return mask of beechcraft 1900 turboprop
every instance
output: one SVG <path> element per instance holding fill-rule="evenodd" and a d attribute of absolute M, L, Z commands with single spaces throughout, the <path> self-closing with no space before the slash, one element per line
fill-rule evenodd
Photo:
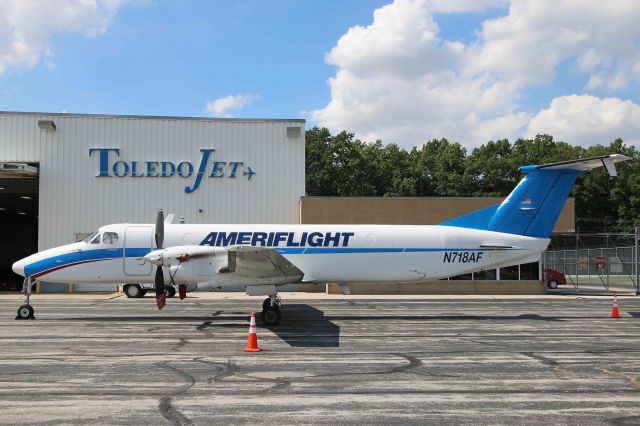
<path fill-rule="evenodd" d="M 29 302 L 32 284 L 37 279 L 53 282 L 155 283 L 157 304 L 160 309 L 166 304 L 165 285 L 178 285 L 183 296 L 186 284 L 196 284 L 199 291 L 244 286 L 248 295 L 268 296 L 264 302 L 262 315 L 265 325 L 277 325 L 281 318 L 281 301 L 277 293 L 278 286 L 295 283 L 418 282 L 536 261 L 549 244 L 549 237 L 577 176 L 604 165 L 611 176 L 616 176 L 615 163 L 630 159 L 622 155 L 613 155 L 520 168 L 526 175 L 502 203 L 432 226 L 414 225 L 260 225 L 171 224 L 159 210 L 156 224 L 114 224 L 104 226 L 83 241 L 43 251 L 16 262 L 12 270 L 25 277 L 23 289 L 27 302 L 18 309 L 18 319 L 33 319 L 33 309 Z"/>

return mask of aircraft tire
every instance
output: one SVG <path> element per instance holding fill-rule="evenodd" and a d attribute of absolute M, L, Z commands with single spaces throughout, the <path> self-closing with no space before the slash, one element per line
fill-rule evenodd
<path fill-rule="evenodd" d="M 263 313 L 266 309 L 271 307 L 271 301 L 270 297 L 269 297 L 264 300 L 262 305 L 263 311 Z M 278 308 L 278 305 L 277 304 L 274 306 Z"/>
<path fill-rule="evenodd" d="M 167 298 L 172 298 L 176 295 L 176 291 L 175 287 L 171 286 L 169 286 L 166 291 L 167 295 Z"/>
<path fill-rule="evenodd" d="M 557 289 L 558 285 L 558 282 L 555 280 L 550 280 L 548 283 L 548 287 L 551 289 Z"/>
<path fill-rule="evenodd" d="M 125 293 L 128 298 L 136 298 L 143 297 L 143 291 L 139 285 L 137 284 L 127 284 L 129 285 L 125 285 L 124 290 Z"/>
<path fill-rule="evenodd" d="M 17 313 L 16 320 L 23 320 L 34 319 L 34 310 L 32 306 L 31 305 L 23 304 L 18 308 Z"/>
<path fill-rule="evenodd" d="M 274 327 L 278 325 L 281 319 L 282 315 L 280 309 L 276 307 L 269 306 L 268 308 L 262 311 L 262 318 L 263 324 L 269 327 Z"/>

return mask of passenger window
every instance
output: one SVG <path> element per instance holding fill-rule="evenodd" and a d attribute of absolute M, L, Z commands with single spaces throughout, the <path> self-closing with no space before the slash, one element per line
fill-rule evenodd
<path fill-rule="evenodd" d="M 104 232 L 103 237 L 102 241 L 104 245 L 105 244 L 112 245 L 117 243 L 118 241 L 118 234 L 113 232 Z"/>
<path fill-rule="evenodd" d="M 101 236 L 99 233 L 98 235 L 97 235 L 92 239 L 94 240 L 91 240 L 89 244 L 99 244 Z"/>

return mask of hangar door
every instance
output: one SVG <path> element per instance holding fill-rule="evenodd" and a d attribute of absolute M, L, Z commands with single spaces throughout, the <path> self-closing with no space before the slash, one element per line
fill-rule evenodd
<path fill-rule="evenodd" d="M 152 250 L 153 238 L 153 230 L 151 226 L 138 226 L 134 225 L 126 228 L 123 254 L 124 258 L 124 271 L 126 275 L 137 276 L 147 276 L 151 274 L 152 264 L 138 260 Z"/>
<path fill-rule="evenodd" d="M 11 267 L 14 262 L 38 251 L 38 218 L 39 188 L 38 165 L 34 163 L 10 163 L 0 162 L 0 291 L 17 291 L 21 289 L 23 278 L 12 271 Z"/>

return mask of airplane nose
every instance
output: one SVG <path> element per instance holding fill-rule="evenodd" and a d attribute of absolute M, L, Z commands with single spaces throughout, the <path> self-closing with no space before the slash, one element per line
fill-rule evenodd
<path fill-rule="evenodd" d="M 19 275 L 24 276 L 24 269 L 25 263 L 24 259 L 23 259 L 13 263 L 12 268 L 13 272 Z"/>

